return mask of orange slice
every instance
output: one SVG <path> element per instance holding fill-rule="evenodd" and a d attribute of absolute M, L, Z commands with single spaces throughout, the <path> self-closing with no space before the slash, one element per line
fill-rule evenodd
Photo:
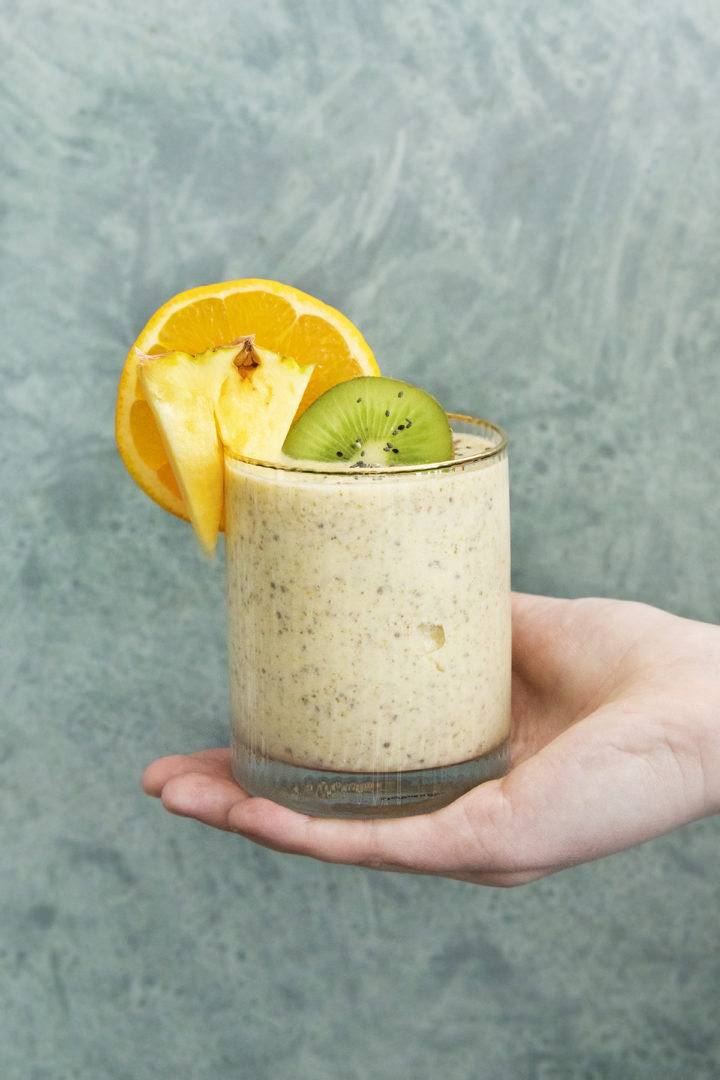
<path fill-rule="evenodd" d="M 298 416 L 324 391 L 339 382 L 361 375 L 380 374 L 371 350 L 358 330 L 338 311 L 311 296 L 286 284 L 257 279 L 246 279 L 195 288 L 172 298 L 152 316 L 129 352 L 120 380 L 116 410 L 116 438 L 119 452 L 130 474 L 147 495 L 168 511 L 187 520 L 188 515 L 152 411 L 145 398 L 137 376 L 137 353 L 152 354 L 173 351 L 196 354 L 225 345 L 252 334 L 257 345 L 293 358 L 301 365 L 316 365 L 298 410 Z"/>

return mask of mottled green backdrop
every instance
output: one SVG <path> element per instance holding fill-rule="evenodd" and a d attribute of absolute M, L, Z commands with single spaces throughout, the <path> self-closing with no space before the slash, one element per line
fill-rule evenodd
<path fill-rule="evenodd" d="M 720 484 L 720 11 L 710 0 L 488 0 L 264 0 L 4 1 L 0 28 L 2 273 L 0 595 L 0 797 L 2 801 L 0 1072 L 4 1080 L 438 1080 L 710 1080 L 720 1075 L 720 824 L 709 820 L 629 853 L 509 893 L 432 879 L 386 876 L 292 859 L 168 815 L 139 793 L 139 772 L 153 756 L 225 742 L 227 699 L 222 559 L 205 566 L 186 527 L 147 501 L 115 456 L 112 427 L 116 383 L 127 349 L 149 315 L 170 295 L 196 284 L 252 275 L 288 281 L 341 308 L 363 330 L 385 372 L 422 383 L 449 406 L 489 416 L 511 432 L 515 586 L 567 596 L 594 593 L 641 599 L 696 618 L 720 622 L 718 511 Z"/>

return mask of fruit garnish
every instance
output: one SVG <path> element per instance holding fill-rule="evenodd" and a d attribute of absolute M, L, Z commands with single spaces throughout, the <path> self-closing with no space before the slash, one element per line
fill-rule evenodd
<path fill-rule="evenodd" d="M 222 516 L 224 485 L 224 446 L 232 453 L 272 460 L 279 455 L 286 434 L 313 373 L 313 365 L 299 366 L 295 361 L 255 345 L 249 336 L 228 346 L 210 350 L 195 356 L 177 350 L 154 355 L 137 354 L 137 378 L 162 440 L 162 444 L 187 513 L 205 553 L 210 557 L 214 550 Z"/>
<path fill-rule="evenodd" d="M 358 467 L 426 464 L 451 460 L 453 456 L 453 439 L 447 415 L 441 405 L 430 394 L 408 383 L 384 377 L 359 377 L 336 385 L 322 395 L 295 421 L 283 445 L 283 452 L 293 459 L 326 462 L 346 463 Z"/>
<path fill-rule="evenodd" d="M 272 462 L 281 456 L 283 443 L 314 372 L 314 364 L 299 365 L 293 358 L 280 355 L 255 344 L 249 337 L 233 362 L 237 374 L 225 379 L 220 388 L 215 407 L 215 415 L 222 444 L 232 454 Z"/>
<path fill-rule="evenodd" d="M 127 356 L 119 386 L 116 413 L 116 438 L 120 454 L 130 474 L 147 495 L 167 510 L 188 520 L 188 514 L 154 415 L 146 399 L 137 376 L 138 355 L 178 351 L 195 356 L 254 333 L 254 345 L 293 357 L 300 366 L 313 363 L 315 367 L 297 411 L 301 412 L 324 391 L 339 382 L 360 375 L 376 376 L 379 372 L 371 351 L 360 332 L 338 311 L 289 285 L 257 279 L 248 279 L 198 287 L 173 297 L 152 316 Z"/>

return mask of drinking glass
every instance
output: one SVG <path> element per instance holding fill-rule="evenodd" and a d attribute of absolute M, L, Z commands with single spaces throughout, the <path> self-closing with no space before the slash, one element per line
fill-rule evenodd
<path fill-rule="evenodd" d="M 510 543 L 507 438 L 502 430 L 489 422 L 450 414 L 456 458 L 440 464 L 365 469 L 312 463 L 269 464 L 226 455 L 226 536 L 233 773 L 244 790 L 315 816 L 362 817 L 416 814 L 436 809 L 485 780 L 504 775 L 508 761 L 511 668 Z"/>

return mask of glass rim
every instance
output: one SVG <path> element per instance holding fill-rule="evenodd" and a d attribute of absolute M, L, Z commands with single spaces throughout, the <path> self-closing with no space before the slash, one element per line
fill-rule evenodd
<path fill-rule="evenodd" d="M 507 448 L 508 437 L 504 429 L 490 421 L 449 411 L 447 415 L 452 428 L 453 422 L 466 424 L 492 431 L 497 439 L 495 444 L 474 453 L 444 461 L 427 463 L 390 466 L 370 466 L 363 468 L 340 463 L 299 461 L 295 463 L 290 459 L 282 461 L 267 461 L 233 453 L 224 447 L 224 457 L 226 461 L 234 462 L 282 472 L 301 473 L 311 475 L 326 475 L 354 477 L 367 477 L 381 475 L 403 475 L 426 472 L 449 471 L 456 468 L 501 456 Z"/>

